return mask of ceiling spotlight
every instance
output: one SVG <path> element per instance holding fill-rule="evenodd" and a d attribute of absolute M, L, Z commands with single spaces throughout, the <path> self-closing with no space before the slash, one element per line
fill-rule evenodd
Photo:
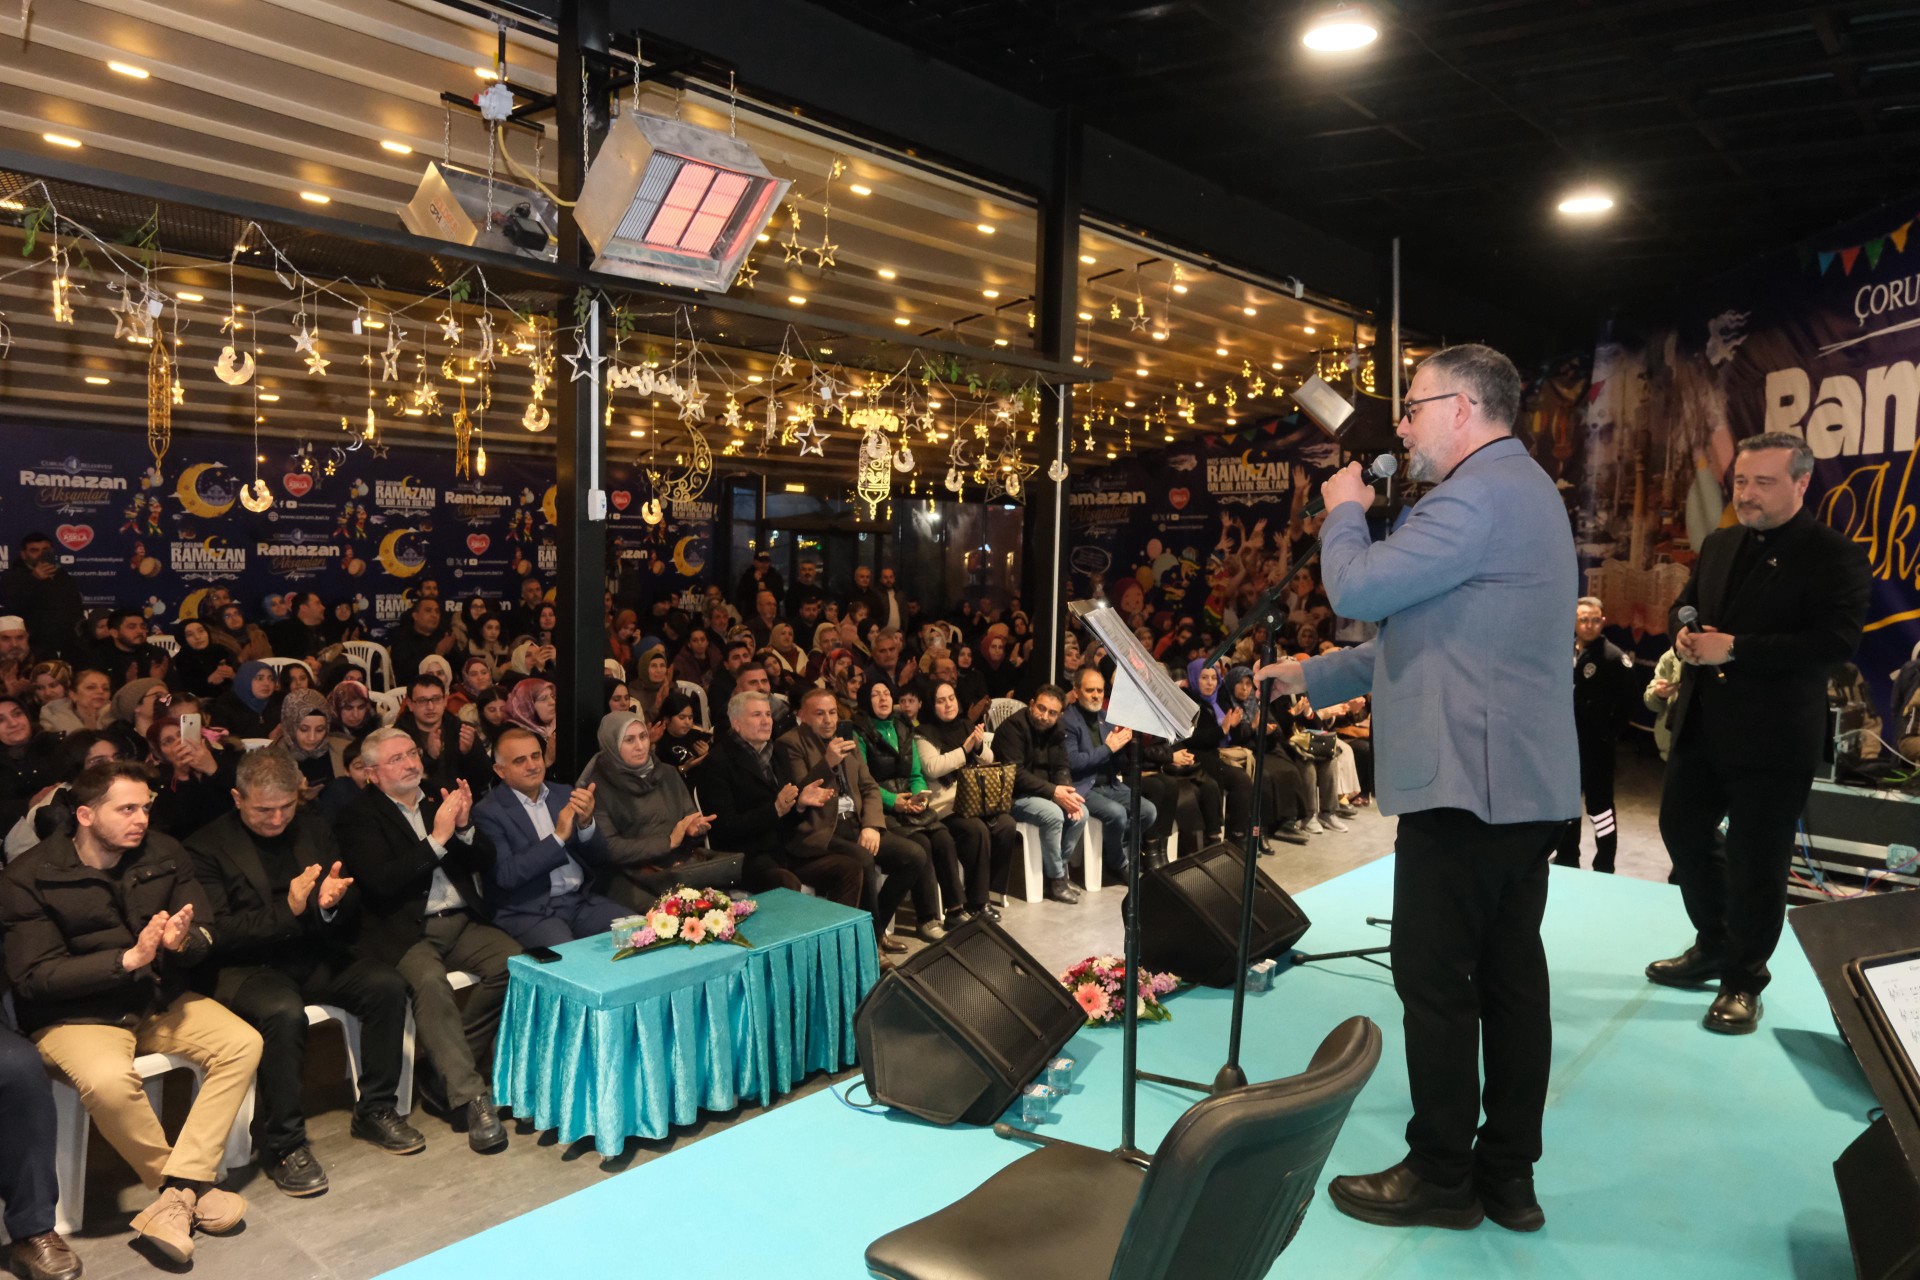
<path fill-rule="evenodd" d="M 1367 6 L 1359 4 L 1338 4 L 1317 13 L 1310 19 L 1302 36 L 1302 43 L 1310 50 L 1320 53 L 1351 52 L 1369 46 L 1379 38 L 1379 21 Z"/>
<path fill-rule="evenodd" d="M 990 235 L 995 234 L 996 228 L 994 225 L 986 223 L 979 223 L 976 228 L 981 234 Z"/>
<path fill-rule="evenodd" d="M 1005 347 L 1009 345 L 1009 340 L 1002 338 L 997 338 L 993 340 L 996 347 Z"/>
<path fill-rule="evenodd" d="M 51 133 L 44 133 L 43 140 L 48 143 L 60 147 L 71 149 L 78 149 L 83 145 L 79 140 L 63 135 Z"/>
<path fill-rule="evenodd" d="M 1000 296 L 1000 292 L 996 289 L 983 289 L 983 297 L 990 300 L 996 299 Z"/>
<path fill-rule="evenodd" d="M 802 306 L 806 305 L 807 300 L 805 296 L 796 294 L 797 295 L 789 295 L 787 300 L 790 305 L 798 306 Z"/>
<path fill-rule="evenodd" d="M 932 409 L 938 409 L 943 407 L 943 400 L 929 398 L 926 403 L 928 407 Z"/>
<path fill-rule="evenodd" d="M 300 198 L 307 202 L 319 205 L 324 205 L 330 203 L 330 196 L 320 193 L 308 191 L 301 191 Z"/>
<path fill-rule="evenodd" d="M 764 382 L 764 376 L 755 374 L 748 376 L 747 381 L 752 384 L 760 384 Z"/>
<path fill-rule="evenodd" d="M 107 64 L 110 70 L 116 73 L 133 79 L 144 80 L 149 78 L 150 72 L 140 67 L 120 61 L 109 61 Z"/>
<path fill-rule="evenodd" d="M 482 79 L 488 81 L 499 80 L 499 75 L 495 70 L 485 67 L 477 67 L 475 70 L 477 76 Z"/>
<path fill-rule="evenodd" d="M 198 293 L 188 292 L 183 291 L 176 294 L 177 299 L 180 301 L 195 303 L 204 301 L 204 296 Z"/>
<path fill-rule="evenodd" d="M 1615 201 L 1612 195 L 1602 190 L 1589 188 L 1573 192 L 1559 201 L 1557 208 L 1560 213 L 1575 216 L 1591 216 L 1605 213 L 1614 207 Z"/>
<path fill-rule="evenodd" d="M 103 376 L 87 376 L 83 379 L 87 384 L 99 386 L 109 385 L 111 380 Z"/>
<path fill-rule="evenodd" d="M 1097 260 L 1094 256 L 1083 254 L 1078 258 L 1082 264 L 1089 265 L 1095 265 Z"/>
<path fill-rule="evenodd" d="M 772 238 L 771 234 L 763 231 L 757 237 L 758 243 L 767 243 L 771 242 Z"/>
<path fill-rule="evenodd" d="M 1167 331 L 1163 330 L 1156 330 L 1151 333 L 1152 339 L 1156 341 L 1165 341 L 1169 335 Z"/>
<path fill-rule="evenodd" d="M 645 433 L 643 429 L 631 429 L 629 432 L 630 437 L 637 438 L 643 438 Z"/>
<path fill-rule="evenodd" d="M 1149 370 L 1144 367 L 1136 367 L 1136 376 L 1143 377 L 1149 376 Z"/>
<path fill-rule="evenodd" d="M 1307 326 L 1303 326 L 1302 332 L 1306 335 L 1313 335 L 1316 331 L 1314 326 L 1309 325 Z"/>
<path fill-rule="evenodd" d="M 877 272 L 878 278 L 889 280 L 897 279 L 897 272 L 889 268 L 881 268 Z"/>
<path fill-rule="evenodd" d="M 1228 355 L 1228 349 L 1224 347 L 1216 347 L 1215 351 L 1217 356 L 1224 356 Z"/>
<path fill-rule="evenodd" d="M 1136 407 L 1136 401 L 1131 399 L 1124 401 L 1124 406 L 1130 409 Z"/>
<path fill-rule="evenodd" d="M 1091 322 L 1094 318 L 1093 313 L 1083 311 L 1077 313 L 1078 319 L 1084 322 Z"/>
<path fill-rule="evenodd" d="M 383 330 L 387 327 L 385 322 L 381 320 L 368 318 L 363 323 L 363 327 L 372 330 Z"/>
<path fill-rule="evenodd" d="M 906 316 L 896 316 L 894 321 L 896 325 L 907 326 L 912 323 L 911 318 Z"/>
<path fill-rule="evenodd" d="M 850 189 L 853 194 L 864 197 L 872 195 L 872 188 L 863 184 L 850 184 Z"/>
<path fill-rule="evenodd" d="M 397 155 L 412 155 L 413 148 L 407 144 L 391 140 L 382 140 L 380 144 L 382 149 Z"/>
<path fill-rule="evenodd" d="M 277 403 L 281 398 L 277 393 L 263 393 L 258 397 L 262 402 L 273 403 Z"/>
<path fill-rule="evenodd" d="M 1188 286 L 1176 283 L 1172 287 L 1173 292 L 1183 295 L 1188 292 Z"/>
<path fill-rule="evenodd" d="M 1242 308 L 1243 314 L 1249 317 L 1257 316 L 1257 309 L 1251 306 L 1246 306 Z"/>
<path fill-rule="evenodd" d="M 1282 362 L 1278 361 L 1273 361 L 1271 364 L 1271 368 L 1277 371 L 1283 368 Z"/>
<path fill-rule="evenodd" d="M 1076 364 L 1080 364 L 1084 363 L 1084 356 L 1078 354 L 1072 355 L 1072 362 Z"/>

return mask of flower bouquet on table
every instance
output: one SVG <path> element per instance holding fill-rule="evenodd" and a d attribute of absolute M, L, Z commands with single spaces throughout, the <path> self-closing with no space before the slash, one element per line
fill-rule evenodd
<path fill-rule="evenodd" d="M 746 898 L 734 898 L 718 890 L 681 887 L 661 896 L 644 915 L 642 925 L 615 939 L 616 948 L 613 959 L 617 961 L 649 949 L 674 944 L 697 946 L 713 943 L 731 943 L 745 947 L 752 945 L 739 930 L 740 922 L 755 912 L 758 903 Z"/>
<path fill-rule="evenodd" d="M 1124 1013 L 1125 963 L 1117 955 L 1087 958 L 1070 969 L 1059 979 L 1084 1012 L 1087 1026 L 1098 1026 L 1118 1020 Z M 1173 1015 L 1160 1000 L 1178 987 L 1178 979 L 1170 973 L 1152 973 L 1143 969 L 1138 973 L 1138 1016 L 1144 1021 L 1168 1021 Z"/>

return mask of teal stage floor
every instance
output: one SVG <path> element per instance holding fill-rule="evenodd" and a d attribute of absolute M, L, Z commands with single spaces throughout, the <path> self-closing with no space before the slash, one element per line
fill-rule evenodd
<path fill-rule="evenodd" d="M 1472 1233 L 1371 1228 L 1339 1216 L 1322 1193 L 1273 1275 L 1338 1278 L 1514 1276 L 1644 1278 L 1851 1277 L 1852 1269 L 1830 1163 L 1864 1127 L 1872 1100 L 1789 931 L 1776 958 L 1762 1029 L 1748 1038 L 1718 1038 L 1698 1026 L 1710 996 L 1649 986 L 1640 975 L 1645 961 L 1676 951 L 1689 935 L 1676 890 L 1645 882 L 1556 869 L 1545 928 L 1554 986 L 1554 1062 L 1538 1188 L 1550 1222 L 1537 1236 L 1512 1235 L 1488 1223 Z M 981 1130 L 943 1129 L 904 1117 L 856 1112 L 823 1092 L 721 1133 L 389 1273 L 408 1280 L 634 1275 L 695 1266 L 730 1276 L 859 1280 L 868 1241 L 947 1203 L 1029 1149 Z M 1335 1148 L 1326 1173 L 1375 1171 L 1400 1159 L 1407 1104 L 1397 1004 L 1387 972 L 1357 960 L 1285 971 L 1270 992 L 1249 997 L 1245 1067 L 1255 1080 L 1295 1073 L 1323 1034 L 1353 1013 L 1370 1015 L 1384 1029 L 1387 1053 Z M 1119 1031 L 1081 1032 L 1066 1050 L 1079 1062 L 1074 1091 L 1057 1104 L 1044 1133 L 1107 1148 L 1118 1140 Z M 1208 1080 L 1223 1059 L 1230 994 L 1194 989 L 1173 997 L 1174 1021 L 1141 1029 L 1142 1069 Z M 1379 861 L 1304 893 L 1299 901 L 1315 923 L 1302 947 L 1319 951 L 1378 944 L 1385 936 L 1362 921 L 1391 914 L 1391 860 Z M 1141 1145 L 1152 1148 L 1191 1099 L 1175 1089 L 1140 1087 Z M 695 1264 L 670 1234 L 683 1226 L 705 1241 Z"/>

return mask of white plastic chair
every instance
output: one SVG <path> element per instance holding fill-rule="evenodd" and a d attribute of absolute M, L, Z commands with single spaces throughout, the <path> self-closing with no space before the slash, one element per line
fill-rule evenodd
<path fill-rule="evenodd" d="M 277 676 L 291 666 L 305 666 L 303 659 L 288 657 L 266 657 L 257 660 L 273 670 Z"/>
<path fill-rule="evenodd" d="M 1026 704 L 1014 698 L 995 698 L 990 703 L 985 716 L 985 726 L 990 731 L 996 731 L 1007 718 L 1024 708 Z"/>
<path fill-rule="evenodd" d="M 404 695 L 396 691 L 382 691 L 370 693 L 370 699 L 380 716 L 382 725 L 389 727 L 394 724 L 404 705 Z"/>
<path fill-rule="evenodd" d="M 340 1026 L 344 1043 L 347 1075 L 357 1103 L 360 1096 L 359 1078 L 362 1070 L 362 1023 L 357 1017 L 338 1007 L 318 1004 L 305 1006 L 309 1027 L 332 1021 Z M 401 1079 L 396 1108 L 399 1115 L 406 1116 L 412 1109 L 411 1083 L 413 1046 L 412 1041 L 411 1014 L 409 1009 L 408 1031 L 403 1041 Z"/>
<path fill-rule="evenodd" d="M 690 698 L 694 704 L 698 726 L 704 730 L 711 731 L 712 726 L 709 714 L 707 692 L 699 684 L 679 679 L 676 683 L 676 689 Z"/>
<path fill-rule="evenodd" d="M 150 633 L 147 638 L 148 642 L 166 653 L 171 657 L 177 657 L 179 649 L 179 643 L 177 639 L 170 635 L 155 633 Z"/>
<path fill-rule="evenodd" d="M 266 749 L 273 745 L 273 740 L 269 738 L 255 737 L 239 738 L 240 744 L 245 752 L 251 752 Z"/>
<path fill-rule="evenodd" d="M 73 1086 L 60 1074 L 50 1073 L 56 1120 L 56 1143 L 55 1160 L 58 1190 L 55 1229 L 64 1235 L 76 1234 L 83 1226 L 90 1118 Z M 191 1074 L 196 1098 L 204 1076 L 199 1067 L 180 1055 L 150 1054 L 135 1058 L 134 1069 L 144 1081 L 150 1104 L 159 1115 L 164 1076 L 173 1071 L 186 1070 Z M 250 1086 L 233 1121 L 217 1176 L 251 1161 L 251 1133 L 256 1091 Z"/>
<path fill-rule="evenodd" d="M 360 640 L 343 642 L 342 649 L 347 656 L 354 659 L 368 671 L 369 688 L 380 693 L 389 690 L 393 687 L 393 666 L 389 649 L 384 645 L 376 642 Z"/>

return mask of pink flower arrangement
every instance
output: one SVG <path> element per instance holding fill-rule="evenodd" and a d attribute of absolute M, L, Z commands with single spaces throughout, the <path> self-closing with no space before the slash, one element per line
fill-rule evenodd
<path fill-rule="evenodd" d="M 1059 978 L 1085 1014 L 1087 1026 L 1103 1025 L 1119 1019 L 1124 1013 L 1125 964 L 1119 956 L 1088 957 Z M 1138 975 L 1139 1018 L 1146 1021 L 1168 1021 L 1172 1015 L 1161 999 L 1178 988 L 1178 979 L 1170 973 L 1153 973 L 1143 970 Z"/>
<path fill-rule="evenodd" d="M 615 960 L 624 959 L 650 948 L 678 943 L 694 947 L 714 942 L 726 942 L 745 947 L 752 944 L 739 932 L 739 922 L 756 912 L 758 903 L 746 898 L 735 898 L 718 890 L 681 887 L 664 895 L 643 914 L 644 925 L 622 938 L 616 938 Z"/>

